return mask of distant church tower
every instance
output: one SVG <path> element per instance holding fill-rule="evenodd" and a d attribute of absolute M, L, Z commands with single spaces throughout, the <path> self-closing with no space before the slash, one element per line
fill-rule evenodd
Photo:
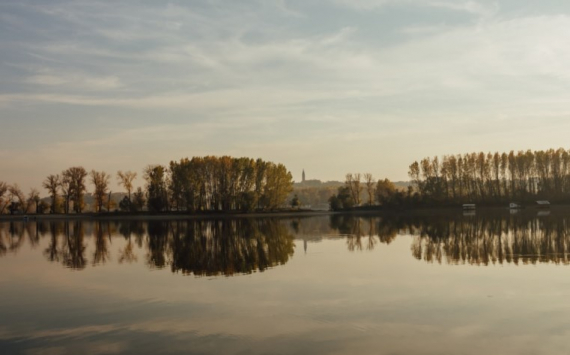
<path fill-rule="evenodd" d="M 305 172 L 303 168 L 302 175 L 302 182 L 305 182 Z"/>

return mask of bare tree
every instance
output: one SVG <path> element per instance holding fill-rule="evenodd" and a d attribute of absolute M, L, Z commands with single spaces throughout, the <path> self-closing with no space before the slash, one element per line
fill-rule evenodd
<path fill-rule="evenodd" d="M 116 203 L 112 200 L 112 191 L 109 191 L 108 193 L 108 197 L 106 202 L 107 206 L 107 211 L 112 211 L 110 210 L 114 207 L 116 207 Z"/>
<path fill-rule="evenodd" d="M 55 213 L 57 210 L 57 203 L 58 191 L 60 187 L 61 180 L 59 175 L 58 174 L 54 175 L 52 174 L 47 177 L 44 181 L 42 185 L 49 192 L 51 199 L 51 208 L 50 206 L 51 213 Z"/>
<path fill-rule="evenodd" d="M 95 188 L 94 192 L 94 196 L 96 201 L 96 208 L 97 212 L 101 212 L 104 204 L 108 188 L 110 177 L 111 176 L 104 172 L 103 171 L 99 172 L 92 170 L 90 173 L 91 181 Z"/>
<path fill-rule="evenodd" d="M 27 201 L 25 196 L 21 189 L 19 188 L 18 184 L 14 184 L 10 186 L 9 185 L 8 190 L 10 194 L 10 199 L 13 203 L 15 198 L 16 199 L 18 204 L 22 210 L 22 212 L 26 213 L 27 211 Z"/>
<path fill-rule="evenodd" d="M 372 205 L 374 200 L 375 184 L 373 177 L 371 173 L 366 173 L 363 175 L 366 186 L 366 190 L 368 195 L 368 203 L 370 206 Z"/>
<path fill-rule="evenodd" d="M 35 205 L 35 213 L 38 213 L 39 209 L 39 204 L 41 200 L 40 195 L 38 190 L 34 188 L 32 188 L 28 196 L 27 205 L 27 211 L 29 211 L 31 207 Z"/>
<path fill-rule="evenodd" d="M 129 201 L 131 201 L 131 193 L 133 189 L 133 182 L 137 175 L 137 173 L 136 172 L 126 171 L 127 172 L 118 171 L 117 174 L 117 179 L 119 183 L 119 185 L 122 185 L 127 191 Z"/>
<path fill-rule="evenodd" d="M 350 173 L 346 174 L 346 179 L 345 183 L 348 188 L 349 188 L 351 195 L 352 198 L 355 204 L 355 206 L 359 206 L 361 202 L 360 197 L 361 191 L 362 193 L 363 188 L 361 185 L 361 174 L 359 173 L 353 174 Z"/>
<path fill-rule="evenodd" d="M 81 213 L 83 208 L 84 202 L 84 195 L 86 188 L 85 183 L 85 179 L 88 174 L 86 170 L 82 167 L 71 167 L 62 173 L 63 177 L 69 179 L 69 188 L 68 195 L 70 195 L 73 200 L 73 205 L 75 213 Z"/>
<path fill-rule="evenodd" d="M 70 202 L 71 198 L 70 179 L 67 175 L 64 174 L 65 172 L 61 174 L 63 175 L 59 181 L 59 185 L 61 189 L 63 198 L 64 198 L 64 206 L 63 206 L 65 214 L 69 213 Z"/>

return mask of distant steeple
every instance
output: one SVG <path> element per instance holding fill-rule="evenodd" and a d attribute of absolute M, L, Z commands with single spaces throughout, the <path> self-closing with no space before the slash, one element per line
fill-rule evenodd
<path fill-rule="evenodd" d="M 302 182 L 305 182 L 305 172 L 303 168 L 302 175 Z"/>

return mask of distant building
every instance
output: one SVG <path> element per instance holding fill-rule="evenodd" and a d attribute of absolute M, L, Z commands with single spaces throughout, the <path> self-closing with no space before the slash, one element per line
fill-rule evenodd
<path fill-rule="evenodd" d="M 305 172 L 303 168 L 302 175 L 302 182 L 305 182 Z"/>

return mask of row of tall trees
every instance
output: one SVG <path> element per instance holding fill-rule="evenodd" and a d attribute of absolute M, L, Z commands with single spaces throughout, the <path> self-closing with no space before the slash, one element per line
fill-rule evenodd
<path fill-rule="evenodd" d="M 149 198 L 149 208 L 156 210 L 162 210 L 168 202 L 167 196 L 170 196 L 171 203 L 169 207 L 176 210 L 199 211 L 251 211 L 257 209 L 270 210 L 279 208 L 285 204 L 288 195 L 292 190 L 292 174 L 281 164 L 277 164 L 259 159 L 206 156 L 204 157 L 185 158 L 178 161 L 171 161 L 168 169 L 161 166 L 150 166 L 145 171 L 145 176 Z"/>
<path fill-rule="evenodd" d="M 130 171 L 118 171 L 116 177 L 119 185 L 126 189 L 126 195 L 119 204 L 120 209 L 127 211 L 141 211 L 146 204 L 149 211 L 157 212 L 170 211 L 233 211 L 272 210 L 284 206 L 293 184 L 291 173 L 281 164 L 277 164 L 259 159 L 207 156 L 170 162 L 169 166 L 149 165 L 144 170 L 145 190 L 139 187 L 134 191 L 134 182 L 138 174 Z M 51 213 L 82 213 L 85 208 L 85 196 L 88 191 L 88 185 L 92 184 L 93 207 L 96 212 L 110 211 L 112 206 L 110 183 L 112 176 L 104 171 L 88 171 L 80 165 L 66 169 L 60 173 L 47 176 L 42 185 L 50 195 L 49 209 Z M 30 212 L 30 201 L 34 201 L 39 205 L 41 201 L 38 190 L 32 190 L 28 199 L 16 185 L 9 185 L 0 181 L 0 213 L 5 213 L 8 209 L 13 210 L 15 205 L 24 213 Z M 43 213 L 38 206 L 36 212 Z"/>
<path fill-rule="evenodd" d="M 420 196 L 423 201 L 451 203 L 477 202 L 486 203 L 501 203 L 512 200 L 525 201 L 531 201 L 537 199 L 547 199 L 557 201 L 570 200 L 570 152 L 561 148 L 557 150 L 552 149 L 544 151 L 523 151 L 504 153 L 470 153 L 462 155 L 448 155 L 441 158 L 425 158 L 420 161 L 412 163 L 409 168 L 409 175 L 415 190 Z"/>
<path fill-rule="evenodd" d="M 47 190 L 50 199 L 49 204 L 43 201 L 38 190 L 33 188 L 27 196 L 16 184 L 10 185 L 0 180 L 0 214 L 20 212 L 25 213 L 44 213 L 48 211 L 52 213 L 82 213 L 85 207 L 85 196 L 88 191 L 87 186 L 89 182 L 93 185 L 93 196 L 95 200 L 94 207 L 96 211 L 102 211 L 104 207 L 109 211 L 113 205 L 109 188 L 111 175 L 105 172 L 92 171 L 88 173 L 85 168 L 79 166 L 66 169 L 59 174 L 50 174 L 42 183 L 42 187 Z M 133 190 L 133 181 L 138 174 L 129 171 L 125 172 L 119 171 L 117 175 L 118 183 L 127 190 L 127 198 L 122 209 L 127 210 L 140 209 L 144 208 L 144 194 L 141 189 L 134 194 L 135 199 L 131 204 L 131 194 Z"/>
<path fill-rule="evenodd" d="M 42 185 L 48 192 L 50 197 L 50 213 L 58 213 L 62 212 L 67 214 L 71 212 L 82 213 L 85 207 L 84 197 L 87 192 L 87 184 L 90 182 L 93 186 L 93 196 L 95 200 L 94 209 L 98 212 L 103 211 L 103 207 L 110 211 L 112 205 L 111 192 L 109 189 L 111 175 L 103 171 L 97 171 L 93 170 L 89 172 L 81 166 L 67 168 L 59 174 L 52 174 L 46 177 Z M 136 173 L 119 171 L 117 174 L 118 183 L 127 189 L 129 202 L 131 194 L 133 181 L 136 177 Z"/>
<path fill-rule="evenodd" d="M 54 213 L 60 211 L 60 196 L 61 198 L 61 208 L 64 213 L 69 213 L 72 205 L 74 213 L 81 213 L 84 208 L 84 197 L 86 190 L 86 178 L 88 174 L 84 167 L 77 166 L 75 167 L 71 167 L 65 170 L 60 174 L 50 175 L 44 180 L 43 187 L 49 192 L 51 200 L 50 211 Z"/>

